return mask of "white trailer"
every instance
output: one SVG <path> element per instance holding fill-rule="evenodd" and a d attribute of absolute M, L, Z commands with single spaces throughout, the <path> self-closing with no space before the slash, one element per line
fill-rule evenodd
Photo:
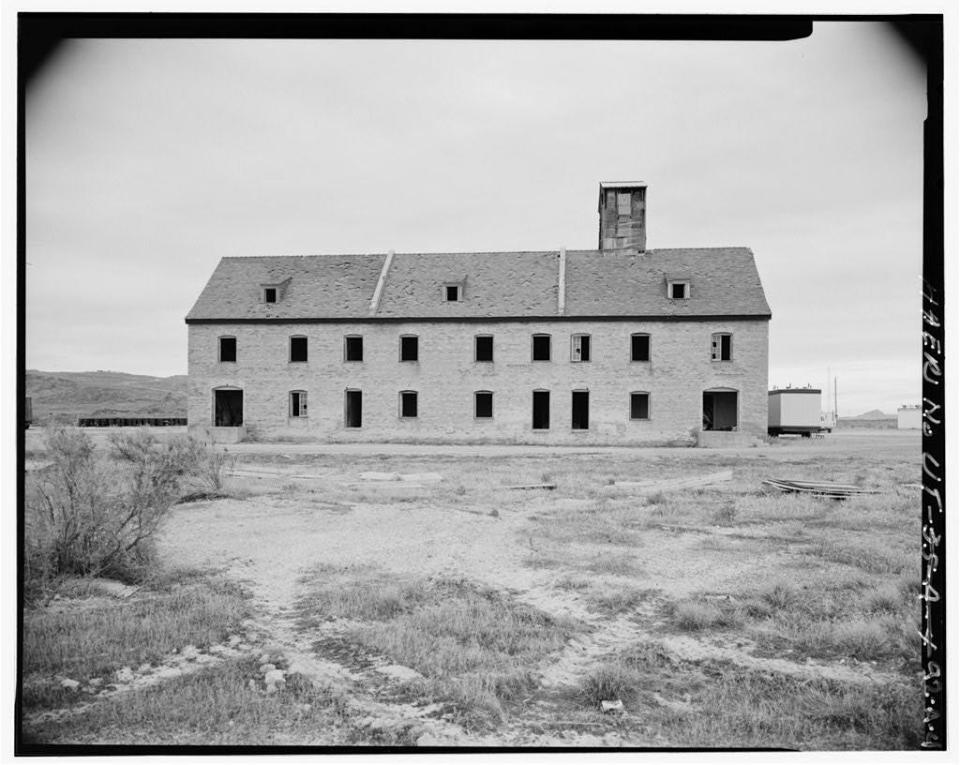
<path fill-rule="evenodd" d="M 789 388 L 768 391 L 768 435 L 798 434 L 804 437 L 810 437 L 812 433 L 831 430 L 821 420 L 821 390 L 809 387 Z"/>

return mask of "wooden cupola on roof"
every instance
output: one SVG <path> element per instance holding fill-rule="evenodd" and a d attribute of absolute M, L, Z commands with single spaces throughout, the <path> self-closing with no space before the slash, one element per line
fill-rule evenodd
<path fill-rule="evenodd" d="M 599 221 L 599 250 L 634 249 L 643 253 L 646 248 L 645 213 L 646 199 L 646 183 L 638 182 L 600 182 L 600 189 L 598 205 Z"/>

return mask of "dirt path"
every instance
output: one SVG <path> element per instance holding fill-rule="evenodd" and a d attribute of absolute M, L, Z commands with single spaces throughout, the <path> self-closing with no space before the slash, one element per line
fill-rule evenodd
<path fill-rule="evenodd" d="M 556 572 L 526 565 L 531 551 L 522 542 L 534 515 L 558 504 L 550 495 L 529 495 L 521 510 L 512 509 L 493 515 L 476 498 L 455 508 L 416 498 L 430 489 L 395 484 L 356 501 L 336 483 L 307 467 L 291 464 L 256 470 L 285 479 L 312 470 L 311 492 L 268 493 L 245 500 L 226 499 L 180 506 L 164 526 L 160 552 L 177 565 L 220 569 L 250 587 L 258 615 L 247 627 L 260 643 L 279 647 L 290 663 L 290 668 L 340 693 L 362 728 L 411 736 L 422 744 L 493 746 L 650 746 L 658 743 L 604 738 L 577 729 L 530 734 L 518 718 L 495 737 L 471 735 L 444 716 L 442 705 L 418 705 L 388 700 L 397 681 L 386 661 L 375 657 L 358 667 L 348 653 L 338 653 L 340 631 L 336 624 L 326 624 L 310 634 L 298 627 L 295 605 L 301 593 L 300 578 L 315 565 L 369 565 L 399 574 L 459 576 L 509 592 L 518 599 L 551 614 L 572 617 L 585 626 L 564 650 L 539 667 L 544 690 L 577 686 L 605 657 L 645 639 L 658 639 L 678 658 L 728 660 L 742 666 L 814 678 L 826 677 L 855 682 L 883 681 L 889 678 L 868 669 L 754 657 L 742 646 L 727 646 L 690 637 L 658 634 L 660 601 L 653 599 L 627 614 L 609 617 L 592 610 L 575 594 L 555 588 Z M 636 551 L 658 584 L 678 598 L 709 581 L 737 580 L 741 569 L 719 566 L 701 555 L 700 569 L 679 569 L 675 564 L 687 546 L 699 545 L 702 536 L 652 529 L 658 540 Z M 752 560 L 754 568 L 776 570 L 776 555 L 767 562 Z M 317 642 L 330 648 L 317 653 Z M 532 716 L 549 714 L 540 708 Z"/>

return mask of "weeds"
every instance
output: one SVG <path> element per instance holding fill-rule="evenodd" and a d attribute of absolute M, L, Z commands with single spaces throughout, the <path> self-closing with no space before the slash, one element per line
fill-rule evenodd
<path fill-rule="evenodd" d="M 474 722 L 498 720 L 504 715 L 503 704 L 532 689 L 536 680 L 532 668 L 538 660 L 562 646 L 574 628 L 526 605 L 518 604 L 495 591 L 479 588 L 463 580 L 439 579 L 435 580 L 409 579 L 398 583 L 394 577 L 367 569 L 350 569 L 333 573 L 321 571 L 311 577 L 310 594 L 299 603 L 304 628 L 314 619 L 332 615 L 358 622 L 349 633 L 354 642 L 420 672 L 426 677 L 417 687 L 422 694 L 452 699 L 459 705 L 465 718 Z M 388 581 L 393 583 L 393 591 L 383 589 Z M 349 594 L 343 597 L 335 593 L 346 590 Z"/>
<path fill-rule="evenodd" d="M 614 656 L 582 682 L 577 696 L 582 705 L 594 706 L 604 699 L 620 698 L 638 722 L 638 735 L 645 737 L 660 736 L 695 747 L 780 747 L 813 750 L 826 749 L 912 749 L 918 745 L 921 733 L 922 695 L 919 688 L 905 683 L 882 686 L 850 686 L 843 683 L 748 669 L 722 661 L 685 661 L 672 658 L 656 643 L 644 643 Z"/>
<path fill-rule="evenodd" d="M 674 626 L 683 631 L 698 631 L 708 629 L 723 629 L 738 626 L 742 623 L 742 619 L 737 608 L 726 601 L 719 605 L 713 602 L 698 600 L 684 600 L 667 607 Z"/>
<path fill-rule="evenodd" d="M 350 744 L 358 735 L 350 724 L 343 701 L 337 695 L 308 683 L 290 681 L 284 690 L 270 695 L 249 686 L 249 680 L 261 677 L 253 660 L 234 660 L 146 689 L 127 694 L 123 698 L 99 703 L 60 722 L 41 724 L 26 731 L 26 743 L 170 744 L 191 745 Z"/>
<path fill-rule="evenodd" d="M 220 581 L 205 580 L 167 592 L 141 590 L 135 597 L 119 602 L 113 599 L 94 600 L 90 606 L 74 601 L 59 601 L 68 604 L 62 610 L 34 609 L 24 613 L 23 668 L 25 677 L 63 675 L 80 681 L 107 676 L 123 666 L 137 666 L 145 662 L 159 662 L 163 656 L 190 644 L 200 647 L 223 641 L 247 614 L 247 602 L 238 587 Z M 24 703 L 27 707 L 51 701 L 44 697 L 43 684 L 34 683 L 33 688 L 42 690 L 33 696 L 26 692 L 29 686 L 25 681 Z"/>

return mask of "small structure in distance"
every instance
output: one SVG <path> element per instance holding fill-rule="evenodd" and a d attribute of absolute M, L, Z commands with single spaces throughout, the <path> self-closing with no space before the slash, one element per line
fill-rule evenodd
<path fill-rule="evenodd" d="M 912 429 L 921 429 L 921 422 L 922 420 L 921 409 L 919 405 L 902 405 L 897 412 L 897 427 L 899 430 Z"/>

